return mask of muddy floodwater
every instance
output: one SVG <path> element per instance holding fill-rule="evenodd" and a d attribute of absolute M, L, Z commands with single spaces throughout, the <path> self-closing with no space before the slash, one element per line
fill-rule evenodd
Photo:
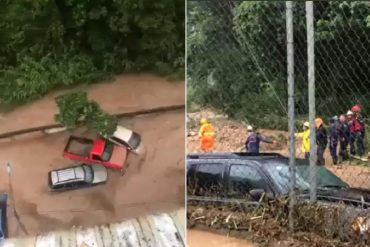
<path fill-rule="evenodd" d="M 129 169 L 123 177 L 118 171 L 109 170 L 109 180 L 106 184 L 91 188 L 59 193 L 52 193 L 48 191 L 47 178 L 48 171 L 74 165 L 73 161 L 63 158 L 62 154 L 70 133 L 66 132 L 47 135 L 40 133 L 33 135 L 19 137 L 9 140 L 0 140 L 0 192 L 8 192 L 15 199 L 8 202 L 8 224 L 10 236 L 20 236 L 53 230 L 68 229 L 75 225 L 88 226 L 120 221 L 131 218 L 160 211 L 167 211 L 184 206 L 184 152 L 185 148 L 184 139 L 185 127 L 184 110 L 170 112 L 153 114 L 127 119 L 121 119 L 120 124 L 139 132 L 146 150 L 145 155 L 139 156 L 130 153 L 128 159 Z M 102 108 L 110 113 L 120 113 L 165 106 L 184 104 L 184 82 L 169 82 L 162 78 L 149 75 L 129 75 L 119 77 L 111 82 L 96 84 L 85 88 L 90 98 L 99 102 Z M 32 103 L 20 107 L 11 112 L 3 113 L 0 118 L 0 133 L 54 123 L 53 117 L 57 109 L 53 98 L 62 92 L 58 91 Z M 11 161 L 12 166 L 11 177 L 7 175 L 5 161 Z M 85 136 L 88 134 L 82 128 L 72 134 Z"/>
<path fill-rule="evenodd" d="M 258 247 L 258 246 L 246 240 L 238 239 L 219 234 L 198 230 L 187 230 L 187 247 L 216 247 L 214 246 L 221 247 Z"/>

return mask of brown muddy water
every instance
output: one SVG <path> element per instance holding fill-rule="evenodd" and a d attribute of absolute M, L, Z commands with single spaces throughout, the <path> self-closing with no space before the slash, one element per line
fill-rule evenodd
<path fill-rule="evenodd" d="M 234 238 L 219 234 L 200 230 L 189 230 L 188 228 L 187 233 L 187 247 L 216 247 L 214 246 L 221 247 L 259 247 L 249 241 L 235 238 Z"/>
<path fill-rule="evenodd" d="M 39 134 L 24 136 L 10 140 L 0 140 L 0 192 L 10 192 L 14 199 L 9 201 L 8 214 L 8 224 L 10 237 L 21 236 L 53 230 L 68 229 L 75 225 L 89 226 L 119 221 L 160 211 L 166 211 L 183 207 L 185 186 L 184 177 L 185 123 L 184 110 L 154 114 L 142 116 L 130 119 L 121 119 L 120 123 L 140 133 L 146 149 L 145 155 L 141 156 L 130 154 L 128 160 L 130 167 L 124 176 L 113 170 L 109 170 L 109 180 L 106 184 L 91 188 L 59 193 L 52 193 L 48 191 L 47 174 L 50 170 L 76 164 L 62 157 L 63 150 L 70 133 L 66 132 L 47 135 Z M 99 102 L 103 109 L 111 113 L 119 113 L 164 106 L 184 104 L 184 82 L 167 82 L 165 79 L 149 75 L 129 75 L 119 77 L 113 82 L 97 84 L 86 88 L 89 97 Z M 53 98 L 61 92 L 55 92 L 39 100 L 21 107 L 11 112 L 5 113 L 0 120 L 0 133 L 54 123 L 53 116 L 56 112 L 56 106 Z M 12 169 L 10 181 L 6 171 L 6 161 L 11 161 Z M 85 135 L 84 130 L 78 130 L 72 134 Z M 18 217 L 14 213 L 15 207 Z"/>

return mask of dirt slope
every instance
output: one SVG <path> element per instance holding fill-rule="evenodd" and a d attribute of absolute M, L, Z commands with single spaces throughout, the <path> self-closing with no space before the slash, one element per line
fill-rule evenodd
<path fill-rule="evenodd" d="M 200 143 L 197 134 L 200 118 L 205 117 L 209 118 L 215 127 L 216 131 L 216 137 L 215 152 L 239 152 L 243 150 L 247 132 L 245 125 L 236 121 L 232 121 L 222 114 L 218 114 L 209 109 L 205 109 L 194 113 L 188 113 L 187 125 L 187 153 L 200 152 Z M 341 164 L 340 166 L 334 166 L 328 148 L 325 154 L 327 167 L 339 176 L 352 187 L 360 187 L 370 189 L 370 163 L 364 163 L 360 166 L 355 160 Z M 277 141 L 277 144 L 261 144 L 261 152 L 278 152 L 284 155 L 289 155 L 288 144 L 289 136 L 287 132 L 274 130 L 258 129 L 259 132 L 265 136 Z M 301 140 L 297 140 L 296 151 L 298 157 L 303 158 L 304 154 L 301 150 Z"/>
<path fill-rule="evenodd" d="M 92 225 L 116 221 L 158 211 L 173 209 L 184 204 L 184 131 L 184 111 L 179 111 L 148 115 L 135 118 L 122 120 L 122 124 L 141 133 L 146 149 L 146 154 L 141 157 L 130 155 L 129 160 L 130 167 L 124 177 L 114 171 L 109 171 L 109 182 L 103 186 L 75 191 L 51 194 L 47 189 L 47 172 L 52 169 L 73 165 L 72 161 L 62 158 L 62 151 L 70 133 L 60 133 L 47 136 L 40 134 L 18 138 L 0 142 L 0 191 L 9 191 L 9 182 L 6 172 L 5 161 L 10 160 L 12 164 L 11 184 L 16 208 L 20 219 L 20 223 L 16 218 L 12 209 L 13 205 L 12 200 L 8 209 L 9 230 L 11 236 L 21 236 L 25 234 L 35 234 L 39 232 L 58 229 L 67 229 L 74 225 Z M 184 102 L 184 83 L 170 83 L 158 77 L 147 75 L 123 76 L 110 83 L 95 85 L 88 88 L 89 96 L 95 99 L 109 112 L 114 113 L 174 104 L 180 104 Z M 41 100 L 23 107 L 18 110 L 6 114 L 0 123 L 1 132 L 15 129 L 52 123 L 55 106 L 53 99 L 54 93 Z M 73 134 L 86 134 L 82 128 Z M 26 233 L 21 229 L 23 223 Z"/>

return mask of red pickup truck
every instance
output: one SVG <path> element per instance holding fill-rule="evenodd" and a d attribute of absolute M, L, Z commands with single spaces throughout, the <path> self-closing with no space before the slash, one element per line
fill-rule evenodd
<path fill-rule="evenodd" d="M 126 162 L 128 154 L 128 151 L 126 147 L 118 145 L 106 140 L 98 138 L 99 139 L 91 139 L 73 136 L 70 136 L 66 146 L 64 152 L 63 156 L 70 159 L 80 161 L 87 163 L 100 164 L 108 168 L 126 170 Z"/>

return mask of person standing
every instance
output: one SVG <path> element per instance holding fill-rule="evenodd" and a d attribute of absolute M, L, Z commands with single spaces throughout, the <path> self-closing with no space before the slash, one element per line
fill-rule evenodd
<path fill-rule="evenodd" d="M 303 125 L 303 131 L 295 134 L 296 137 L 301 138 L 302 138 L 302 145 L 301 149 L 305 156 L 305 159 L 309 159 L 310 155 L 310 135 L 309 122 L 305 122 Z"/>
<path fill-rule="evenodd" d="M 356 146 L 357 152 L 360 157 L 365 153 L 365 147 L 364 143 L 365 131 L 365 119 L 362 115 L 361 112 L 361 108 L 359 105 L 355 105 L 351 109 L 354 114 L 354 121 L 353 119 L 354 125 L 354 129 L 356 142 Z"/>
<path fill-rule="evenodd" d="M 350 148 L 350 153 L 351 155 L 355 155 L 356 151 L 355 147 L 356 135 L 355 127 L 354 116 L 353 112 L 349 110 L 346 115 L 347 117 L 347 122 L 349 130 L 350 136 L 349 142 Z"/>
<path fill-rule="evenodd" d="M 200 138 L 201 142 L 201 150 L 205 151 L 206 152 L 211 152 L 213 149 L 215 140 L 215 134 L 213 125 L 205 118 L 202 118 L 200 122 L 201 124 L 201 126 L 198 134 Z"/>
<path fill-rule="evenodd" d="M 248 153 L 254 153 L 258 154 L 259 152 L 260 142 L 271 143 L 271 144 L 276 142 L 272 141 L 271 141 L 267 139 L 259 133 L 254 131 L 252 126 L 251 125 L 247 126 L 247 131 L 248 133 L 247 138 L 245 143 L 245 147 Z"/>
<path fill-rule="evenodd" d="M 345 115 L 340 115 L 339 120 L 338 132 L 339 146 L 339 156 L 340 156 L 342 161 L 348 160 L 349 157 L 347 148 L 350 141 L 350 134 L 349 127 L 347 123 Z"/>
<path fill-rule="evenodd" d="M 328 140 L 327 139 L 327 134 L 326 129 L 325 129 L 323 120 L 320 118 L 316 118 L 315 120 L 316 132 L 317 152 L 317 164 L 322 166 L 325 165 L 325 161 L 324 154 L 327 144 Z"/>
<path fill-rule="evenodd" d="M 339 117 L 335 116 L 330 119 L 330 123 L 329 134 L 330 134 L 329 138 L 330 142 L 329 146 L 330 150 L 330 153 L 332 157 L 333 163 L 335 166 L 338 162 L 337 150 L 338 144 L 338 118 Z"/>

